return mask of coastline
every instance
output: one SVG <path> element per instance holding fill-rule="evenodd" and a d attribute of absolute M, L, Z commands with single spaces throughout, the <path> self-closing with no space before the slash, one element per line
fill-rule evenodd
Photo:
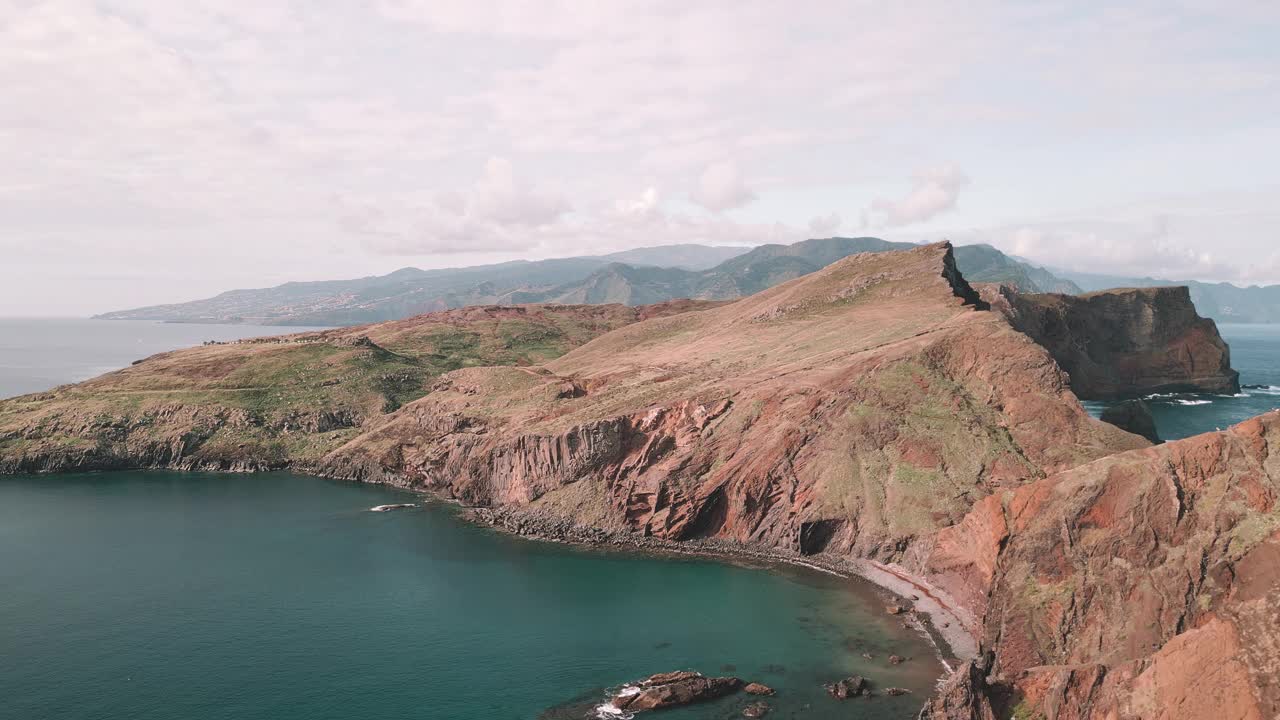
<path fill-rule="evenodd" d="M 938 679 L 941 684 L 961 664 L 977 656 L 978 641 L 971 629 L 976 626 L 973 617 L 944 592 L 899 566 L 868 560 L 826 555 L 803 555 L 772 548 L 744 545 L 733 541 L 714 539 L 675 541 L 581 525 L 539 511 L 512 507 L 494 508 L 472 507 L 423 489 L 406 488 L 423 496 L 459 507 L 462 519 L 508 534 L 534 540 L 564 544 L 590 549 L 623 551 L 657 555 L 705 558 L 768 568 L 782 566 L 803 568 L 850 580 L 866 581 L 880 591 L 886 604 L 898 604 L 904 608 L 901 614 L 904 626 L 923 634 L 930 642 L 938 659 L 948 673 Z"/>

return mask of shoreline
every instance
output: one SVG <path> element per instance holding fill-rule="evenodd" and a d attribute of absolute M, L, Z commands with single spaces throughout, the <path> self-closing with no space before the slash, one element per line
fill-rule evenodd
<path fill-rule="evenodd" d="M 977 657 L 978 641 L 971 629 L 975 620 L 944 592 L 899 566 L 869 560 L 826 555 L 805 555 L 718 539 L 675 541 L 639 535 L 623 530 L 611 530 L 581 525 L 535 510 L 511 507 L 493 508 L 468 506 L 454 499 L 440 496 L 428 489 L 402 488 L 428 498 L 458 507 L 462 519 L 503 533 L 528 539 L 592 549 L 711 559 L 769 567 L 785 566 L 819 572 L 844 579 L 867 582 L 879 592 L 887 603 L 896 603 L 903 607 L 903 625 L 920 633 L 928 639 L 947 674 L 938 679 L 942 683 L 960 664 Z"/>

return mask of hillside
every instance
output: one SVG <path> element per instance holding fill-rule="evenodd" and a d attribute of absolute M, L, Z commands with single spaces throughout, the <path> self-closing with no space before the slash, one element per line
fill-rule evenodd
<path fill-rule="evenodd" d="M 471 305 L 534 303 L 619 303 L 639 305 L 681 298 L 733 300 L 814 271 L 853 253 L 908 249 L 915 246 L 872 238 L 825 238 L 784 245 L 768 245 L 752 248 L 683 245 L 635 249 L 610 255 L 425 271 L 409 267 L 384 276 L 345 281 L 290 283 L 273 288 L 231 291 L 207 300 L 113 312 L 97 316 L 103 319 L 138 319 L 183 322 L 245 322 L 272 325 L 348 325 L 403 318 L 417 314 Z M 989 246 L 967 246 L 956 249 L 960 269 L 977 282 L 1001 282 L 1029 292 L 1074 292 L 1074 287 L 1031 265 L 1015 261 Z"/>
<path fill-rule="evenodd" d="M 0 472 L 148 466 L 221 469 L 264 469 L 314 461 L 355 435 L 365 422 L 424 395 L 439 374 L 476 365 L 527 366 L 545 362 L 603 333 L 646 318 L 705 306 L 686 302 L 637 309 L 616 305 L 578 306 L 471 307 L 379 324 L 218 344 L 159 354 L 86 382 L 0 401 Z"/>

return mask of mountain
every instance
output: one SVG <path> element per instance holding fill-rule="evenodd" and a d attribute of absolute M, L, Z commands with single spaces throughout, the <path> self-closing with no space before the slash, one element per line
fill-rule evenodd
<path fill-rule="evenodd" d="M 425 271 L 409 267 L 387 275 L 344 281 L 289 283 L 274 288 L 231 291 L 206 300 L 112 312 L 97 316 L 102 319 L 137 319 L 179 322 L 244 322 L 272 325 L 349 325 L 401 318 L 425 312 L 472 305 L 546 302 L 647 304 L 676 298 L 731 299 L 742 297 L 814 271 L 851 254 L 911 248 L 915 245 L 870 238 L 836 238 L 806 240 L 790 245 L 766 245 L 753 248 L 678 245 L 631 250 L 606 256 L 511 262 L 494 265 Z M 978 282 L 1003 282 L 1029 292 L 1070 291 L 1072 287 L 1038 267 L 1010 259 L 990 246 L 963 246 L 955 252 L 961 269 Z"/>
<path fill-rule="evenodd" d="M 987 244 L 956 246 L 956 262 L 967 278 L 974 282 L 997 283 L 1008 285 L 1023 292 L 1044 293 L 1079 294 L 1084 291 L 1076 283 L 1052 273 L 1027 261 L 1012 257 Z"/>
<path fill-rule="evenodd" d="M 1019 330 L 966 280 L 948 243 L 855 255 L 733 302 L 682 301 L 640 308 L 613 305 L 474 307 L 374 325 L 195 348 L 157 355 L 85 383 L 0 401 L 0 473 L 156 467 L 254 470 L 280 468 L 427 491 L 469 506 L 470 517 L 516 533 L 610 547 L 729 554 L 797 562 L 872 579 L 898 595 L 890 611 L 946 640 L 960 667 L 922 712 L 932 720 L 1270 717 L 1280 712 L 1280 689 L 1271 681 L 1280 641 L 1280 509 L 1280 412 L 1232 428 L 1154 447 L 1145 439 L 1089 417 L 1052 352 Z M 1129 293 L 1114 303 L 1079 302 L 1062 311 L 1089 334 L 1109 333 L 1110 362 L 1148 364 L 1187 349 L 1182 332 L 1145 334 L 1167 312 L 1185 316 L 1185 297 Z M 724 277 L 743 282 L 792 271 L 800 250 L 770 250 Z M 1210 326 L 1192 322 L 1198 338 L 1213 345 Z M 837 253 L 842 243 L 816 244 Z"/>
<path fill-rule="evenodd" d="M 710 246 L 695 244 L 676 244 L 657 247 L 641 248 L 622 251 L 601 256 L 604 260 L 636 266 L 642 265 L 675 268 L 695 271 L 708 269 L 732 258 L 750 251 L 751 247 L 727 246 Z"/>
<path fill-rule="evenodd" d="M 1140 278 L 1084 273 L 1054 269 L 1054 273 L 1077 284 L 1085 291 L 1130 287 L 1185 286 L 1189 288 L 1191 298 L 1199 312 L 1220 322 L 1237 323 L 1280 323 L 1280 285 L 1240 287 L 1229 283 L 1208 283 L 1197 281 L 1173 281 L 1144 277 Z"/>

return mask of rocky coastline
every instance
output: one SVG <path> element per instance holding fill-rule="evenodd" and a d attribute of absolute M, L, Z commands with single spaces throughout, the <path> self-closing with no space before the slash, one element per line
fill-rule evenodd
<path fill-rule="evenodd" d="M 791 566 L 849 579 L 869 582 L 883 592 L 885 607 L 899 607 L 903 625 L 928 637 L 936 650 L 938 658 L 948 670 L 977 655 L 977 639 L 972 633 L 972 619 L 965 610 L 922 577 L 914 576 L 902 568 L 860 559 L 831 555 L 808 556 L 774 547 L 744 545 L 734 541 L 713 538 L 678 541 L 578 524 L 564 518 L 517 507 L 461 507 L 461 517 L 508 534 L 538 541 L 566 544 L 584 548 L 658 555 L 703 558 L 764 568 Z"/>
<path fill-rule="evenodd" d="M 113 404 L 121 391 L 168 384 L 185 389 L 192 373 L 225 380 L 261 353 L 324 353 L 328 367 L 402 366 L 420 344 L 404 343 L 405 328 L 358 330 L 376 343 L 217 346 L 173 353 L 50 397 L 0 402 L 0 472 L 42 472 L 140 467 L 233 470 L 285 469 L 339 479 L 390 484 L 458 502 L 472 520 L 517 535 L 604 549 L 718 557 L 733 562 L 797 565 L 872 582 L 894 595 L 888 602 L 930 636 L 957 667 L 924 711 L 929 720 L 987 720 L 999 716 L 1174 718 L 1158 710 L 1171 697 L 1183 718 L 1209 720 L 1225 709 L 1247 720 L 1280 714 L 1280 691 L 1265 683 L 1280 652 L 1280 454 L 1280 414 L 1271 413 L 1223 431 L 1160 445 L 1086 415 L 1076 396 L 1115 397 L 1171 386 L 1229 387 L 1237 381 L 1215 326 L 1196 315 L 1183 291 L 1121 292 L 1074 301 L 974 291 L 957 271 L 949 244 L 850 257 L 823 270 L 728 305 L 643 320 L 616 317 L 617 329 L 576 333 L 583 345 L 542 365 L 466 365 L 433 375 L 413 364 L 420 386 L 398 385 L 384 368 L 363 376 L 362 394 L 343 395 L 353 427 L 330 427 L 290 410 L 265 423 L 258 409 L 184 404 L 142 393 L 128 406 Z M 305 379 L 309 402 L 354 390 L 348 375 Z M 539 310 L 538 334 L 583 313 Z M 1200 693 L 1195 678 L 1212 670 L 1219 694 Z"/>

